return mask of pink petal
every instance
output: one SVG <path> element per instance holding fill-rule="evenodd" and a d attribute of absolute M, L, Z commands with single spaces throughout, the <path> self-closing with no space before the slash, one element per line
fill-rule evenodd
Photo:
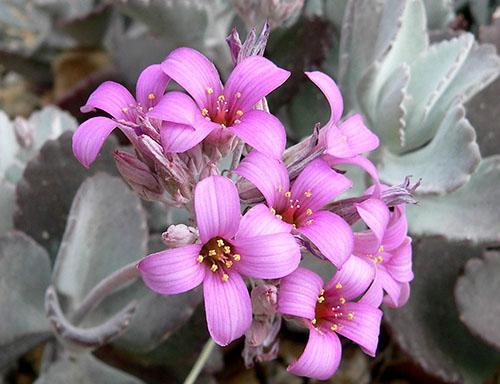
<path fill-rule="evenodd" d="M 269 208 L 263 204 L 258 204 L 245 213 L 245 214 L 241 219 L 239 228 L 235 239 L 253 237 L 264 235 L 279 233 L 290 233 L 292 228 L 290 224 L 278 219 L 275 215 L 271 213 Z"/>
<path fill-rule="evenodd" d="M 295 270 L 298 266 L 301 258 L 300 248 L 293 235 L 289 233 L 275 233 L 248 238 L 241 237 L 231 242 L 236 252 L 241 255 L 241 260 L 235 264 L 235 268 L 243 274 L 254 278 L 269 279 L 280 278 L 289 274 Z"/>
<path fill-rule="evenodd" d="M 290 75 L 290 72 L 280 68 L 266 58 L 259 56 L 250 56 L 238 64 L 231 73 L 225 85 L 224 92 L 226 99 L 232 101 L 231 109 L 234 110 L 238 109 L 246 112 L 252 109 L 257 102 L 284 83 Z"/>
<path fill-rule="evenodd" d="M 332 127 L 328 130 L 326 139 L 327 143 L 327 148 L 326 153 L 339 158 L 350 158 L 365 152 L 371 151 L 378 147 L 379 143 L 378 137 L 374 134 L 365 126 L 361 115 L 355 114 L 340 124 L 338 128 Z"/>
<path fill-rule="evenodd" d="M 254 150 L 239 164 L 235 171 L 237 174 L 245 178 L 256 186 L 266 199 L 267 204 L 271 207 L 275 207 L 276 203 L 283 199 L 283 193 L 289 190 L 289 181 L 287 169 L 281 161 L 272 158 Z"/>
<path fill-rule="evenodd" d="M 400 282 L 408 282 L 412 280 L 414 276 L 412 270 L 412 253 L 411 238 L 406 237 L 402 244 L 397 248 L 391 251 L 391 255 L 390 259 L 386 262 L 384 258 L 384 265 L 390 275 L 396 280 Z"/>
<path fill-rule="evenodd" d="M 250 326 L 252 319 L 252 310 L 250 298 L 246 285 L 241 276 L 237 272 L 229 273 L 228 281 L 223 281 L 218 273 L 207 272 L 205 276 L 203 287 L 207 325 L 210 335 L 217 344 L 224 346 L 243 335 Z"/>
<path fill-rule="evenodd" d="M 281 279 L 278 295 L 278 311 L 283 314 L 311 320 L 315 318 L 315 309 L 320 292 L 324 284 L 320 276 L 310 270 L 300 267 L 289 275 Z"/>
<path fill-rule="evenodd" d="M 110 118 L 104 117 L 95 117 L 86 121 L 80 125 L 73 135 L 72 140 L 72 149 L 75 156 L 80 162 L 83 165 L 87 168 L 94 162 L 106 139 L 112 131 L 118 124 Z"/>
<path fill-rule="evenodd" d="M 165 91 L 165 89 L 170 79 L 162 70 L 160 64 L 155 64 L 149 66 L 142 71 L 137 81 L 136 90 L 136 100 L 144 107 L 146 111 L 158 103 L 162 97 Z"/>
<path fill-rule="evenodd" d="M 326 211 L 319 211 L 310 216 L 311 224 L 299 227 L 298 231 L 312 241 L 324 256 L 334 264 L 337 268 L 341 268 L 344 263 L 350 256 L 353 248 L 353 236 L 351 228 L 341 217 L 333 213 Z"/>
<path fill-rule="evenodd" d="M 170 53 L 161 65 L 162 70 L 188 92 L 193 98 L 200 108 L 206 108 L 210 105 L 212 97 L 211 94 L 217 96 L 222 94 L 222 85 L 217 71 L 214 65 L 203 54 L 193 49 L 184 47 L 176 49 Z"/>
<path fill-rule="evenodd" d="M 219 236 L 225 239 L 229 239 L 233 237 L 238 229 L 240 218 L 240 203 L 237 189 L 231 180 L 225 177 L 219 176 L 210 176 L 197 183 L 195 190 L 194 203 L 197 223 L 201 242 L 204 243 L 215 237 Z"/>
<path fill-rule="evenodd" d="M 331 166 L 334 166 L 340 164 L 349 164 L 354 165 L 366 171 L 371 177 L 374 182 L 378 183 L 379 179 L 378 172 L 374 164 L 368 159 L 362 155 L 355 156 L 350 158 L 337 158 L 327 154 L 326 154 L 321 157 Z"/>
<path fill-rule="evenodd" d="M 173 91 L 166 94 L 161 98 L 156 106 L 152 110 L 147 113 L 148 117 L 164 121 L 180 124 L 188 125 L 195 129 L 197 124 L 202 120 L 205 121 L 201 113 L 201 111 L 192 98 L 184 93 Z"/>
<path fill-rule="evenodd" d="M 335 274 L 325 287 L 326 294 L 329 295 L 333 294 L 337 296 L 341 296 L 348 300 L 352 300 L 363 294 L 371 284 L 375 276 L 375 269 L 372 263 L 369 263 L 360 257 L 354 256 L 350 256 L 340 269 Z"/>
<path fill-rule="evenodd" d="M 337 123 L 340 119 L 343 113 L 343 100 L 342 96 L 338 87 L 332 78 L 323 73 L 318 71 L 312 72 L 304 72 L 314 84 L 319 88 L 326 98 L 330 106 L 331 111 L 331 115 L 329 121 L 326 125 L 332 125 Z"/>
<path fill-rule="evenodd" d="M 331 169 L 325 161 L 321 159 L 316 159 L 308 164 L 293 183 L 291 193 L 293 198 L 300 200 L 303 213 L 308 208 L 314 211 L 321 208 L 327 203 L 334 199 L 338 195 L 351 187 L 352 183 L 349 179 Z"/>
<path fill-rule="evenodd" d="M 165 153 L 182 153 L 196 146 L 208 136 L 213 130 L 217 128 L 217 125 L 207 122 L 202 122 L 197 126 L 195 131 L 193 131 L 191 126 L 167 122 L 163 122 L 160 130 L 162 147 L 163 147 Z"/>
<path fill-rule="evenodd" d="M 201 245 L 197 244 L 193 244 L 182 247 L 171 249 L 149 255 L 144 258 L 139 262 L 138 266 L 145 284 L 152 290 L 159 293 L 167 295 L 185 292 L 194 288 L 202 282 L 205 276 L 206 267 L 202 264 L 198 263 L 197 258 L 201 250 Z"/>
<path fill-rule="evenodd" d="M 282 155 L 286 144 L 286 136 L 285 129 L 281 122 L 274 116 L 266 112 L 258 110 L 253 110 L 244 114 L 241 119 L 241 123 L 233 125 L 230 130 L 243 141 L 258 151 L 263 153 L 271 157 L 281 160 Z"/>
<path fill-rule="evenodd" d="M 404 207 L 396 206 L 394 209 L 382 242 L 385 250 L 388 251 L 392 250 L 398 247 L 406 238 L 408 227 L 407 219 L 405 213 Z"/>
<path fill-rule="evenodd" d="M 362 219 L 373 232 L 379 241 L 381 242 L 388 224 L 390 216 L 390 212 L 387 206 L 382 200 L 374 198 L 370 198 L 362 202 L 355 204 L 357 211 Z"/>
<path fill-rule="evenodd" d="M 295 361 L 286 369 L 296 375 L 310 377 L 319 380 L 328 380 L 336 371 L 340 363 L 342 350 L 341 344 L 337 335 L 333 332 L 320 332 L 311 327 L 309 334 L 309 338 L 304 351 L 297 361 Z"/>
<path fill-rule="evenodd" d="M 136 106 L 136 101 L 127 89 L 122 85 L 112 81 L 106 81 L 99 86 L 90 96 L 86 104 L 80 108 L 83 113 L 89 112 L 95 109 L 100 109 L 108 113 L 116 119 L 119 120 L 121 119 L 130 120 L 132 115 L 135 121 L 135 113 L 132 109 Z"/>
<path fill-rule="evenodd" d="M 405 305 L 408 301 L 410 294 L 410 287 L 409 283 L 401 283 L 400 294 L 398 299 L 396 303 L 389 297 L 391 296 L 386 296 L 383 301 L 386 306 L 390 308 L 399 308 Z"/>
<path fill-rule="evenodd" d="M 378 277 L 378 270 L 376 270 L 374 280 L 372 284 L 367 291 L 363 296 L 358 302 L 372 306 L 378 308 L 381 304 L 383 300 L 384 294 L 383 288 L 379 278 Z"/>
<path fill-rule="evenodd" d="M 377 269 L 377 279 L 379 280 L 380 284 L 384 290 L 388 295 L 392 301 L 392 302 L 397 303 L 399 299 L 401 291 L 401 283 L 395 280 L 386 270 L 384 265 L 379 265 Z"/>
<path fill-rule="evenodd" d="M 348 302 L 342 306 L 342 313 L 352 313 L 354 318 L 350 321 L 347 317 L 343 317 L 337 320 L 339 324 L 338 328 L 336 332 L 348 338 L 362 347 L 365 352 L 371 356 L 375 356 L 378 343 L 382 313 L 378 308 L 362 303 L 356 303 Z"/>
<path fill-rule="evenodd" d="M 359 256 L 367 256 L 370 254 L 376 254 L 380 246 L 380 242 L 372 231 L 365 231 L 359 232 L 354 233 L 354 241 L 353 254 Z"/>

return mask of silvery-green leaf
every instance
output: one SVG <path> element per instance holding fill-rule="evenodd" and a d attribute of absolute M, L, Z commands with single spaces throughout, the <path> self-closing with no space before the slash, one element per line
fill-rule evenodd
<path fill-rule="evenodd" d="M 12 232 L 0 238 L 0 369 L 19 356 L 50 337 L 50 328 L 44 313 L 44 292 L 50 281 L 50 264 L 47 252 L 32 239 L 20 232 Z"/>
<path fill-rule="evenodd" d="M 433 30 L 437 30 L 446 29 L 454 16 L 452 6 L 452 0 L 424 0 L 425 8 L 426 8 L 427 22 L 428 29 Z"/>
<path fill-rule="evenodd" d="M 455 298 L 460 314 L 460 320 L 468 327 L 471 332 L 479 337 L 485 342 L 495 347 L 500 351 L 500 330 L 498 326 L 498 320 L 500 316 L 500 252 L 488 252 L 481 258 L 477 258 L 469 260 L 465 267 L 464 275 L 457 280 L 455 287 Z"/>
<path fill-rule="evenodd" d="M 5 178 L 8 169 L 15 163 L 16 159 L 16 155 L 19 149 L 19 145 L 17 141 L 14 128 L 12 123 L 7 115 L 4 111 L 0 110 L 0 136 L 3 140 L 0 140 L 0 178 Z"/>
<path fill-rule="evenodd" d="M 418 179 L 422 178 L 422 184 L 418 189 L 418 193 L 428 193 L 443 194 L 455 190 L 468 182 L 479 163 L 481 158 L 474 129 L 465 117 L 465 111 L 462 105 L 458 104 L 450 109 L 439 126 L 437 133 L 430 143 L 420 149 L 398 156 L 384 149 L 380 155 L 379 172 L 381 180 L 390 185 L 398 184 L 406 176 L 410 175 Z"/>
<path fill-rule="evenodd" d="M 85 181 L 80 187 L 73 201 L 67 222 L 66 228 L 56 260 L 54 269 L 53 280 L 58 291 L 68 298 L 70 307 L 80 302 L 91 289 L 104 278 L 121 267 L 138 260 L 146 253 L 147 229 L 145 213 L 139 199 L 120 179 L 104 174 L 96 174 Z"/>
<path fill-rule="evenodd" d="M 69 383 L 74 384 L 140 384 L 143 382 L 137 378 L 103 363 L 90 354 L 84 354 L 76 359 L 63 356 L 48 367 L 35 382 L 37 384 L 65 384 Z"/>
<path fill-rule="evenodd" d="M 15 186 L 6 180 L 0 177 L 0 233 L 5 233 L 9 230 L 13 228 L 13 218 L 15 206 Z"/>
<path fill-rule="evenodd" d="M 346 7 L 347 7 L 348 0 L 330 0 L 324 2 L 324 15 L 327 19 L 333 23 L 337 31 L 340 31 L 342 24 L 342 20 L 344 16 Z"/>
<path fill-rule="evenodd" d="M 65 132 L 56 140 L 48 140 L 40 150 L 38 155 L 27 164 L 22 179 L 18 182 L 16 191 L 17 197 L 16 203 L 17 207 L 14 219 L 15 227 L 27 233 L 47 249 L 52 259 L 56 255 L 66 224 L 68 214 L 73 198 L 81 183 L 89 176 L 100 171 L 104 171 L 116 174 L 116 169 L 112 155 L 112 151 L 117 142 L 110 136 L 106 141 L 97 160 L 92 166 L 90 170 L 85 169 L 76 159 L 72 153 L 71 144 L 72 132 Z"/>
<path fill-rule="evenodd" d="M 469 182 L 457 190 L 444 196 L 432 195 L 416 195 L 419 205 L 413 206 L 408 206 L 407 210 L 410 230 L 413 234 L 424 235 L 442 235 L 449 239 L 467 239 L 475 242 L 500 243 L 499 216 L 498 203 L 500 199 L 500 156 L 492 156 L 482 160 L 478 168 L 471 178 Z"/>
<path fill-rule="evenodd" d="M 460 321 L 453 295 L 454 284 L 461 269 L 468 260 L 482 254 L 482 248 L 472 247 L 466 243 L 449 243 L 439 238 L 417 240 L 414 245 L 413 268 L 416 277 L 411 283 L 411 292 L 409 301 L 404 307 L 395 309 L 385 309 L 384 317 L 391 329 L 391 333 L 401 348 L 429 374 L 438 377 L 447 383 L 466 383 L 470 384 L 481 383 L 494 371 L 500 361 L 500 355 L 471 335 L 467 328 Z"/>

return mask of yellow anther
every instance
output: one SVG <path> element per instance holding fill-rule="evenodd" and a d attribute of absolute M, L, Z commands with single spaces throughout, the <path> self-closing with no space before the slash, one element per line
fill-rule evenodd
<path fill-rule="evenodd" d="M 241 122 L 241 120 L 237 119 L 235 121 L 234 119 L 234 124 L 240 124 Z"/>
<path fill-rule="evenodd" d="M 373 258 L 373 254 L 367 254 L 367 257 L 371 259 Z"/>
<path fill-rule="evenodd" d="M 288 192 L 285 192 L 284 196 L 288 198 L 292 197 L 291 196 L 291 192 L 290 191 L 286 191 Z"/>
<path fill-rule="evenodd" d="M 243 111 L 241 110 L 237 110 L 236 113 L 237 116 L 242 116 L 243 115 Z"/>
<path fill-rule="evenodd" d="M 119 119 L 118 122 L 122 123 L 126 123 L 126 120 L 124 119 Z"/>
<path fill-rule="evenodd" d="M 197 258 L 198 263 L 202 263 L 204 259 L 205 258 L 201 255 L 200 254 Z"/>
<path fill-rule="evenodd" d="M 234 254 L 233 257 L 234 261 L 235 261 L 237 262 L 241 260 L 241 256 L 238 254 Z"/>
<path fill-rule="evenodd" d="M 320 304 L 324 302 L 325 300 L 324 296 L 319 296 L 317 300 Z"/>
<path fill-rule="evenodd" d="M 293 229 L 296 229 L 297 227 L 295 223 L 293 224 L 292 225 Z"/>
<path fill-rule="evenodd" d="M 211 249 L 210 251 L 209 249 L 209 256 L 216 256 L 217 252 L 216 254 L 216 250 Z"/>
<path fill-rule="evenodd" d="M 314 326 L 317 322 L 317 319 L 315 318 L 311 320 L 311 322 Z"/>
<path fill-rule="evenodd" d="M 223 247 L 225 244 L 223 240 L 221 239 L 217 239 L 217 244 L 219 247 Z"/>
<path fill-rule="evenodd" d="M 383 252 L 384 251 L 384 247 L 385 246 L 381 245 L 378 250 L 378 252 Z"/>
<path fill-rule="evenodd" d="M 129 110 L 127 107 L 123 107 L 122 110 L 122 112 L 127 113 L 128 113 L 128 109 Z"/>
<path fill-rule="evenodd" d="M 311 225 L 313 223 L 313 219 L 308 220 L 306 221 L 306 225 Z"/>
<path fill-rule="evenodd" d="M 225 99 L 224 95 L 220 95 L 219 97 L 218 95 L 218 101 L 225 101 Z"/>
<path fill-rule="evenodd" d="M 237 97 L 235 98 L 240 98 L 241 97 L 241 93 L 240 92 L 236 92 L 235 96 Z"/>
<path fill-rule="evenodd" d="M 309 216 L 313 214 L 313 211 L 312 210 L 308 208 L 306 211 L 306 215 L 308 215 Z"/>
<path fill-rule="evenodd" d="M 348 320 L 352 321 L 354 318 L 354 314 L 353 312 L 349 312 L 347 316 Z"/>
<path fill-rule="evenodd" d="M 230 260 L 229 260 L 225 262 L 225 264 L 227 268 L 231 268 L 231 267 L 233 264 L 234 263 Z"/>
<path fill-rule="evenodd" d="M 342 288 L 342 284 L 341 283 L 337 283 L 335 286 L 336 289 L 341 289 Z"/>
<path fill-rule="evenodd" d="M 155 108 L 153 107 L 149 107 L 148 110 L 149 113 L 151 111 Z"/>
<path fill-rule="evenodd" d="M 209 269 L 213 272 L 216 272 L 218 270 L 218 266 L 216 264 L 212 264 L 211 268 Z"/>
<path fill-rule="evenodd" d="M 229 279 L 229 275 L 224 273 L 222 276 L 222 281 L 227 282 Z"/>
<path fill-rule="evenodd" d="M 229 254 L 231 251 L 231 250 L 230 246 L 224 246 L 223 250 L 225 254 Z"/>
<path fill-rule="evenodd" d="M 334 324 L 329 328 L 333 331 L 336 331 L 338 328 L 339 327 L 335 324 Z"/>
<path fill-rule="evenodd" d="M 226 128 L 226 125 L 221 123 L 221 125 L 220 123 L 221 128 Z"/>
<path fill-rule="evenodd" d="M 282 184 L 281 186 L 280 184 L 278 187 L 278 192 L 282 192 L 283 188 Z"/>
<path fill-rule="evenodd" d="M 381 263 L 383 261 L 383 257 L 379 256 L 375 258 L 375 263 Z"/>
<path fill-rule="evenodd" d="M 276 210 L 275 209 L 271 207 L 270 210 L 270 211 L 274 216 L 276 214 Z"/>
<path fill-rule="evenodd" d="M 208 87 L 206 90 L 209 95 L 213 93 L 214 92 L 213 89 L 214 88 Z"/>
<path fill-rule="evenodd" d="M 281 220 L 282 220 L 282 215 L 278 214 L 277 213 L 276 217 Z"/>
<path fill-rule="evenodd" d="M 207 108 L 203 108 L 201 111 L 202 115 L 205 116 L 207 115 L 209 111 L 208 110 Z"/>
<path fill-rule="evenodd" d="M 155 99 L 155 95 L 153 93 L 149 93 L 151 94 L 148 94 L 147 98 L 150 100 L 154 100 Z"/>
<path fill-rule="evenodd" d="M 339 299 L 340 304 L 342 304 L 342 305 L 346 303 L 346 299 L 342 297 L 340 298 Z"/>
<path fill-rule="evenodd" d="M 305 193 L 304 191 L 304 196 L 308 198 L 310 198 L 312 196 L 312 192 L 308 191 L 306 191 Z"/>

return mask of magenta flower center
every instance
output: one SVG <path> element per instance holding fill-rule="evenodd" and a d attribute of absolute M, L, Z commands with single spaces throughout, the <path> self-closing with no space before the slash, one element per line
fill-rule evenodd
<path fill-rule="evenodd" d="M 308 200 L 312 195 L 311 191 L 306 191 L 303 196 L 297 196 L 297 198 L 289 191 L 283 193 L 284 198 L 278 208 L 271 208 L 271 211 L 280 219 L 296 227 L 312 224 L 313 220 L 309 218 L 313 213 L 312 209 L 308 208 Z M 277 191 L 281 192 L 281 188 Z"/>
<path fill-rule="evenodd" d="M 350 321 L 354 320 L 355 313 L 352 311 L 347 311 L 344 307 L 346 300 L 339 291 L 342 287 L 341 283 L 337 283 L 334 289 L 326 292 L 323 288 L 318 296 L 315 312 L 315 317 L 311 322 L 316 330 L 321 332 L 328 329 L 335 332 L 341 328 L 344 321 Z"/>
<path fill-rule="evenodd" d="M 230 100 L 228 101 L 224 95 L 220 95 L 215 98 L 212 88 L 207 88 L 207 92 L 209 96 L 209 104 L 200 111 L 207 121 L 211 121 L 220 124 L 222 128 L 224 128 L 241 123 L 240 118 L 244 115 L 243 111 L 237 108 L 237 102 L 240 97 L 241 99 L 241 93 L 237 92 L 235 96 L 235 100 Z"/>
<path fill-rule="evenodd" d="M 228 270 L 232 267 L 234 262 L 240 261 L 241 255 L 235 252 L 231 244 L 225 240 L 219 237 L 217 237 L 208 241 L 202 248 L 197 260 L 200 263 L 204 263 L 211 272 L 216 273 L 220 275 L 221 280 L 226 281 L 229 279 Z"/>

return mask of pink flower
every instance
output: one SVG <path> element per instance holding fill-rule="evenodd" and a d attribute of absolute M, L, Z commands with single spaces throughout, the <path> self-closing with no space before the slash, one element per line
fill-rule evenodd
<path fill-rule="evenodd" d="M 252 319 L 252 307 L 248 291 L 241 275 L 267 279 L 280 278 L 287 275 L 296 269 L 300 260 L 300 250 L 287 225 L 276 220 L 263 204 L 253 207 L 241 218 L 239 197 L 235 185 L 228 179 L 221 176 L 211 176 L 199 182 L 195 188 L 194 205 L 201 244 L 194 244 L 167 250 L 150 255 L 141 260 L 138 266 L 146 285 L 155 292 L 168 295 L 188 291 L 203 283 L 206 316 L 209 331 L 213 339 L 220 345 L 226 345 L 243 334 L 250 327 Z"/>
<path fill-rule="evenodd" d="M 359 257 L 372 263 L 376 270 L 374 281 L 362 301 L 377 306 L 383 302 L 384 290 L 388 294 L 384 301 L 389 307 L 399 307 L 405 304 L 409 297 L 409 282 L 413 279 L 411 238 L 407 236 L 407 222 L 404 205 L 396 205 L 391 212 L 382 201 L 373 197 L 355 205 L 362 220 L 366 223 L 370 230 L 354 234 L 354 242 L 353 257 Z M 370 188 L 367 192 L 374 189 Z"/>
<path fill-rule="evenodd" d="M 329 165 L 322 159 L 317 159 L 309 163 L 295 180 L 291 184 L 287 170 L 282 162 L 268 157 L 256 151 L 252 151 L 240 164 L 235 172 L 247 179 L 257 187 L 265 198 L 269 208 L 276 216 L 292 226 L 294 230 L 309 239 L 320 251 L 329 260 L 339 268 L 351 254 L 353 243 L 353 237 L 351 228 L 341 217 L 331 212 L 321 209 L 335 197 L 350 188 L 352 184 L 350 180 L 331 169 Z"/>
<path fill-rule="evenodd" d="M 269 113 L 253 109 L 260 100 L 283 83 L 291 75 L 288 71 L 281 69 L 265 58 L 258 56 L 248 57 L 236 66 L 223 87 L 216 68 L 205 56 L 192 48 L 180 48 L 171 52 L 161 65 L 164 72 L 186 90 L 191 97 L 179 92 L 171 92 L 149 116 L 163 120 L 162 143 L 166 151 L 180 152 L 192 147 L 200 141 L 198 135 L 192 134 L 199 131 L 201 136 L 206 137 L 210 132 L 213 137 L 235 135 L 254 148 L 275 158 L 280 158 L 285 148 L 286 138 L 284 127 L 278 119 Z"/>
<path fill-rule="evenodd" d="M 339 124 L 340 119 L 343 113 L 343 99 L 339 89 L 333 79 L 321 72 L 306 72 L 306 74 L 313 83 L 318 86 L 326 98 L 330 106 L 331 112 L 330 118 L 320 133 L 320 145 L 326 146 L 325 159 L 330 165 L 343 164 L 351 164 L 359 166 L 368 172 L 374 180 L 378 181 L 378 174 L 374 165 L 366 158 L 360 154 L 371 151 L 377 148 L 379 144 L 379 140 L 377 136 L 370 131 L 365 125 L 360 114 L 354 114 Z"/>
<path fill-rule="evenodd" d="M 142 124 L 144 116 L 156 106 L 161 98 L 170 79 L 161 70 L 160 65 L 156 64 L 146 68 L 139 77 L 136 88 L 136 97 L 135 99 L 125 87 L 115 82 L 107 81 L 100 85 L 90 96 L 85 106 L 81 108 L 82 112 L 88 112 L 98 109 L 108 113 L 112 117 L 94 117 L 82 123 L 73 135 L 73 151 L 76 158 L 87 168 L 93 163 L 105 140 L 115 127 L 119 127 L 132 142 L 136 135 L 145 133 L 159 140 L 159 134 L 153 126 L 149 129 Z"/>
<path fill-rule="evenodd" d="M 363 294 L 373 279 L 373 268 L 363 260 L 358 258 L 350 258 L 325 286 L 318 274 L 306 269 L 300 268 L 293 273 L 281 280 L 278 296 L 278 311 L 284 314 L 297 317 L 303 324 L 309 328 L 309 338 L 303 354 L 288 367 L 288 371 L 301 376 L 306 376 L 321 380 L 325 380 L 332 376 L 338 368 L 341 357 L 341 345 L 338 334 L 348 338 L 361 346 L 367 354 L 374 356 L 377 348 L 382 312 L 376 307 L 365 303 L 355 302 L 356 298 Z"/>

